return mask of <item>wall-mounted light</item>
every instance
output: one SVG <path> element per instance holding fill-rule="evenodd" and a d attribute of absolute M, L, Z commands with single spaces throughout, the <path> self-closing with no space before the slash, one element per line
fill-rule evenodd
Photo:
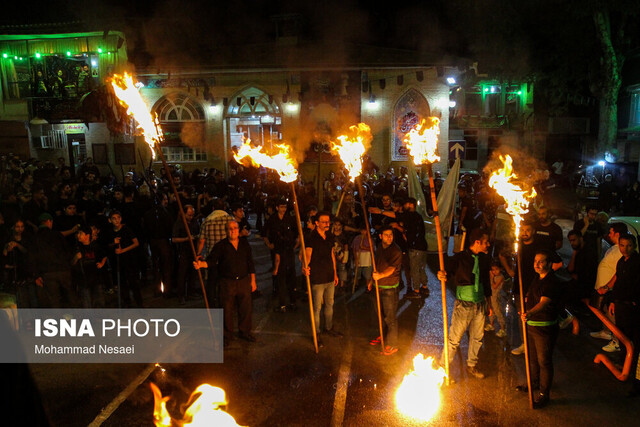
<path fill-rule="evenodd" d="M 451 85 L 456 84 L 456 82 L 455 78 L 450 76 L 451 77 L 447 77 L 447 83 Z"/>
<path fill-rule="evenodd" d="M 294 113 L 298 111 L 299 107 L 299 105 L 294 103 L 287 103 L 286 106 L 286 110 L 289 112 Z"/>
<path fill-rule="evenodd" d="M 103 53 L 102 48 L 99 47 L 98 49 L 98 53 L 102 53 L 102 51 Z"/>
<path fill-rule="evenodd" d="M 457 104 L 456 105 L 456 101 L 449 101 L 449 108 L 455 108 Z"/>
<path fill-rule="evenodd" d="M 68 51 L 66 52 L 66 56 L 69 56 L 67 57 L 71 56 L 71 52 L 69 51 Z"/>
<path fill-rule="evenodd" d="M 38 60 L 39 59 L 41 58 L 41 54 L 37 52 L 36 52 L 35 56 Z"/>

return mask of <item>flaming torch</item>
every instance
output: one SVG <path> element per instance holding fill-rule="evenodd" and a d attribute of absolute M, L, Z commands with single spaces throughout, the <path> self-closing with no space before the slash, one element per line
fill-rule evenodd
<path fill-rule="evenodd" d="M 127 113 L 135 119 L 138 124 L 138 128 L 142 131 L 145 141 L 149 146 L 153 159 L 155 159 L 157 154 L 161 160 L 179 208 L 179 214 L 182 219 L 194 259 L 197 259 L 197 255 L 190 230 L 180 198 L 172 176 L 167 163 L 160 146 L 163 136 L 157 117 L 152 116 L 146 104 L 142 98 L 133 80 L 132 76 L 125 72 L 124 76 L 114 74 L 111 81 L 114 92 L 121 104 L 127 107 Z M 209 305 L 204 284 L 200 270 L 197 270 L 212 333 L 216 342 L 212 318 L 209 309 Z"/>
<path fill-rule="evenodd" d="M 222 409 L 227 406 L 226 394 L 223 389 L 206 384 L 201 384 L 192 394 L 188 401 L 189 405 L 185 411 L 182 419 L 176 419 L 172 417 L 167 409 L 166 405 L 170 397 L 163 397 L 161 392 L 155 384 L 149 383 L 154 396 L 154 425 L 157 427 L 197 427 L 220 426 L 226 426 L 230 427 L 238 425 L 234 418 Z"/>
<path fill-rule="evenodd" d="M 360 123 L 357 125 L 351 126 L 348 133 L 337 137 L 337 142 L 332 141 L 332 150 L 338 153 L 349 173 L 350 180 L 352 183 L 362 174 L 362 159 L 366 150 L 366 145 L 369 145 L 372 139 L 370 127 L 364 123 Z M 368 213 L 366 207 L 362 182 L 358 179 L 358 187 L 364 216 L 372 262 L 373 271 L 376 272 L 376 267 L 374 253 L 374 248 L 372 242 L 368 217 Z M 376 296 L 381 343 L 383 353 L 385 349 L 381 309 L 378 281 L 374 280 L 376 291 Z"/>
<path fill-rule="evenodd" d="M 404 140 L 417 167 L 426 163 L 430 186 L 430 192 L 437 237 L 439 260 L 439 266 L 441 271 L 445 271 L 442 239 L 442 234 L 438 210 L 433 176 L 432 165 L 435 162 L 440 161 L 437 150 L 438 137 L 440 133 L 440 120 L 434 116 L 427 119 L 424 119 L 405 135 Z M 444 352 L 446 381 L 449 385 L 448 325 L 448 322 L 445 281 L 441 279 L 441 287 L 444 333 Z"/>
<path fill-rule="evenodd" d="M 520 295 L 520 304 L 522 312 L 525 312 L 522 276 L 521 258 L 518 248 L 518 240 L 520 227 L 523 215 L 528 212 L 529 201 L 535 197 L 537 192 L 533 189 L 529 192 L 523 189 L 513 181 L 517 179 L 517 175 L 513 171 L 511 156 L 506 155 L 506 157 L 500 156 L 500 159 L 504 165 L 503 168 L 493 173 L 489 180 L 489 186 L 495 189 L 498 194 L 503 197 L 506 203 L 506 211 L 513 216 L 515 227 L 515 240 L 514 247 L 517 258 L 518 271 Z M 527 336 L 526 322 L 522 320 L 524 348 L 525 352 L 525 361 L 530 407 L 533 408 L 533 396 L 531 382 Z"/>
<path fill-rule="evenodd" d="M 303 262 L 303 268 L 307 269 L 308 263 L 297 197 L 295 189 L 295 183 L 298 175 L 294 161 L 291 157 L 291 147 L 283 144 L 279 144 L 275 146 L 277 151 L 274 155 L 270 155 L 262 151 L 264 147 L 255 147 L 251 145 L 250 139 L 247 139 L 234 155 L 235 161 L 242 162 L 246 157 L 256 166 L 263 166 L 276 171 L 283 182 L 290 183 L 294 200 L 294 209 L 296 217 L 301 246 Z M 305 274 L 307 285 L 311 322 L 315 351 L 318 354 L 318 347 L 315 323 L 310 277 Z"/>

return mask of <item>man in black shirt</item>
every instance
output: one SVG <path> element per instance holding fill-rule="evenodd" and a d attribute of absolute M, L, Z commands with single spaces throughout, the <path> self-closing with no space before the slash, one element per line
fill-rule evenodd
<path fill-rule="evenodd" d="M 479 379 L 483 379 L 485 375 L 477 369 L 478 355 L 483 341 L 485 317 L 487 313 L 488 298 L 492 295 L 489 272 L 490 268 L 490 259 L 488 251 L 490 245 L 487 232 L 477 227 L 469 233 L 470 246 L 465 250 L 455 254 L 450 261 L 446 271 L 438 271 L 439 280 L 444 281 L 448 280 L 448 276 L 453 279 L 456 287 L 456 299 L 448 337 L 448 364 L 452 363 L 461 340 L 467 331 L 469 335 L 469 345 L 467 361 L 467 372 L 472 376 Z M 443 350 L 440 363 L 444 364 L 445 358 L 445 353 Z"/>
<path fill-rule="evenodd" d="M 615 317 L 616 325 L 634 344 L 634 352 L 631 366 L 635 376 L 630 396 L 640 396 L 640 379 L 636 368 L 638 359 L 638 347 L 640 347 L 640 286 L 638 278 L 640 277 L 640 255 L 635 251 L 636 245 L 636 238 L 630 234 L 622 234 L 619 238 L 618 245 L 622 256 L 616 267 L 616 273 L 610 281 L 599 292 L 605 292 L 610 290 L 612 302 L 609 306 L 609 314 Z"/>
<path fill-rule="evenodd" d="M 417 296 L 417 290 L 425 297 L 429 297 L 428 278 L 426 273 L 427 257 L 427 244 L 425 236 L 424 218 L 416 211 L 416 199 L 410 198 L 405 201 L 404 210 L 401 217 L 401 221 L 406 239 L 409 252 L 410 266 L 412 287 L 407 289 L 407 297 Z"/>
<path fill-rule="evenodd" d="M 400 249 L 393 241 L 394 236 L 393 229 L 389 226 L 381 228 L 381 238 L 382 242 L 378 245 L 376 252 L 376 257 L 377 271 L 373 273 L 373 279 L 377 281 L 384 320 L 386 326 L 385 347 L 382 353 L 384 355 L 390 355 L 397 352 L 398 328 L 397 322 L 398 288 L 401 276 L 402 258 L 402 253 Z M 380 342 L 380 337 L 371 341 L 372 346 Z M 371 283 L 369 283 L 369 289 L 371 289 Z"/>
<path fill-rule="evenodd" d="M 312 286 L 315 324 L 317 333 L 321 333 L 320 322 L 320 311 L 324 303 L 325 329 L 329 335 L 339 337 L 343 335 L 333 328 L 333 308 L 335 287 L 339 282 L 336 267 L 336 262 L 333 249 L 333 238 L 329 232 L 330 224 L 330 213 L 322 211 L 315 216 L 315 229 L 311 232 L 307 241 L 306 252 L 308 267 L 303 271 L 305 275 L 309 275 Z M 317 345 L 323 345 L 319 339 Z"/>
<path fill-rule="evenodd" d="M 586 251 L 584 247 L 584 241 L 579 231 L 573 230 L 568 231 L 568 238 L 573 250 L 572 256 L 567 269 L 572 278 L 571 284 L 572 292 L 572 296 L 578 299 L 589 297 L 593 289 L 597 274 L 598 260 L 593 253 Z"/>
<path fill-rule="evenodd" d="M 251 228 L 244 211 L 243 205 L 239 203 L 232 204 L 231 212 L 235 221 L 238 222 L 240 229 L 240 237 L 249 237 L 251 233 Z"/>
<path fill-rule="evenodd" d="M 149 243 L 151 251 L 153 266 L 154 285 L 156 290 L 160 290 L 161 281 L 164 285 L 164 292 L 163 296 L 167 297 L 176 294 L 172 281 L 173 259 L 171 244 L 172 231 L 174 222 L 167 208 L 168 204 L 168 197 L 164 194 L 159 194 L 155 206 L 145 212 L 142 221 L 142 225 L 146 239 Z"/>
<path fill-rule="evenodd" d="M 122 217 L 119 211 L 110 211 L 110 220 L 112 227 L 109 246 L 113 251 L 115 261 L 115 265 L 119 275 L 121 291 L 121 296 L 125 307 L 131 306 L 131 302 L 129 294 L 131 290 L 138 307 L 141 308 L 143 303 L 140 287 L 139 270 L 136 264 L 137 257 L 136 254 L 139 243 L 138 239 L 130 228 L 122 223 Z"/>
<path fill-rule="evenodd" d="M 103 289 L 103 277 L 102 272 L 107 260 L 106 251 L 96 242 L 91 239 L 92 232 L 90 227 L 81 227 L 76 234 L 78 244 L 76 248 L 76 253 L 73 259 L 73 273 L 79 289 L 82 303 L 82 308 L 105 308 L 105 303 Z"/>
<path fill-rule="evenodd" d="M 64 307 L 75 308 L 79 306 L 79 302 L 76 292 L 72 287 L 71 270 L 71 261 L 72 255 L 64 238 L 60 232 L 53 230 L 53 218 L 48 212 L 40 215 L 38 222 L 40 226 L 33 240 L 34 246 L 28 250 L 30 269 L 34 274 L 35 279 L 38 304 L 38 308 L 60 308 Z"/>
<path fill-rule="evenodd" d="M 599 258 L 601 250 L 601 238 L 605 235 L 606 231 L 596 219 L 598 211 L 597 207 L 589 207 L 587 210 L 587 215 L 583 218 L 575 222 L 573 229 L 577 231 L 580 231 L 583 237 L 585 245 L 585 250 L 592 252 Z"/>
<path fill-rule="evenodd" d="M 224 342 L 226 346 L 233 338 L 233 316 L 234 306 L 237 306 L 238 314 L 238 326 L 240 338 L 250 342 L 255 342 L 257 338 L 251 333 L 252 325 L 252 303 L 251 292 L 257 289 L 255 277 L 255 267 L 250 245 L 246 239 L 240 239 L 240 230 L 237 222 L 232 220 L 227 223 L 227 237 L 215 244 L 205 261 L 198 260 L 194 262 L 194 268 L 209 268 L 217 270 L 219 285 L 224 312 Z"/>
<path fill-rule="evenodd" d="M 535 237 L 535 225 L 531 222 L 526 222 L 521 226 L 520 233 L 521 240 L 519 248 L 521 264 L 522 282 L 522 287 L 524 295 L 526 295 L 530 284 L 536 276 L 536 272 L 534 267 L 535 255 L 541 250 L 545 250 L 545 246 L 540 244 Z M 514 284 L 513 291 L 515 298 L 516 307 L 521 313 L 520 300 L 520 291 L 518 269 L 518 265 L 514 266 L 507 261 L 504 252 L 500 255 L 501 262 L 510 276 L 514 278 Z M 549 260 L 554 271 L 562 267 L 562 261 L 556 252 L 549 252 Z M 512 350 L 512 354 L 516 355 L 520 355 L 524 353 L 524 343 Z M 506 251 L 511 248 L 505 248 Z"/>
<path fill-rule="evenodd" d="M 533 280 L 528 290 L 525 304 L 527 309 L 521 316 L 527 326 L 530 361 L 531 384 L 533 388 L 539 387 L 539 394 L 534 402 L 534 409 L 543 408 L 549 401 L 549 395 L 554 373 L 552 356 L 559 329 L 558 324 L 558 317 L 561 304 L 561 288 L 552 270 L 549 254 L 544 251 L 538 251 L 535 256 L 534 263 L 534 268 L 537 275 Z M 518 386 L 517 389 L 521 391 L 528 391 L 527 386 Z"/>
<path fill-rule="evenodd" d="M 193 252 L 189 240 L 182 218 L 178 218 L 174 224 L 172 236 L 172 242 L 175 246 L 178 258 L 177 277 L 177 293 L 181 304 L 186 304 L 185 296 L 190 294 L 194 287 L 194 276 L 191 266 L 194 260 Z M 195 208 L 191 205 L 184 205 L 185 215 L 192 239 L 196 239 L 199 234 L 199 226 L 195 218 Z"/>
<path fill-rule="evenodd" d="M 543 206 L 538 209 L 538 223 L 536 226 L 536 239 L 539 239 L 549 252 L 558 250 L 562 248 L 563 240 L 563 235 L 561 227 L 556 224 L 551 220 L 549 211 L 547 207 Z"/>
<path fill-rule="evenodd" d="M 288 211 L 288 205 L 286 199 L 282 199 L 277 202 L 276 213 L 270 216 L 265 225 L 263 231 L 264 240 L 267 246 L 272 252 L 274 269 L 272 273 L 274 288 L 278 295 L 279 299 L 279 304 L 275 311 L 285 312 L 287 309 L 295 309 L 295 294 L 294 290 L 296 286 L 295 259 L 294 248 L 297 243 L 297 226 L 294 219 Z"/>

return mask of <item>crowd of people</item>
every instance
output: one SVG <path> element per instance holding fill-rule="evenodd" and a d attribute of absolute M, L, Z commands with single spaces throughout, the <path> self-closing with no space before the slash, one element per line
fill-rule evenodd
<path fill-rule="evenodd" d="M 2 291 L 16 294 L 18 307 L 144 307 L 144 288 L 183 304 L 190 298 L 206 297 L 211 307 L 225 307 L 225 344 L 234 338 L 233 311 L 237 307 L 240 338 L 255 342 L 252 332 L 252 299 L 259 297 L 249 236 L 260 237 L 271 254 L 275 312 L 297 311 L 296 302 L 305 291 L 301 276 L 307 276 L 313 293 L 315 329 L 337 338 L 342 336 L 333 323 L 334 292 L 355 292 L 357 287 L 378 284 L 386 333 L 371 340 L 372 345 L 385 341 L 384 355 L 398 352 L 397 306 L 401 289 L 405 298 L 426 298 L 430 294 L 427 272 L 427 247 L 425 220 L 417 208 L 417 200 L 409 194 L 408 169 L 383 173 L 370 160 L 366 161 L 362 196 L 341 171 L 330 173 L 321 184 L 299 180 L 296 187 L 302 224 L 296 224 L 290 187 L 268 170 L 230 162 L 228 178 L 220 170 L 184 171 L 175 166 L 171 172 L 184 213 L 183 219 L 165 171 L 127 172 L 119 183 L 112 173 L 104 176 L 88 157 L 75 171 L 59 159 L 58 164 L 7 157 L 2 159 L 0 221 L 2 249 Z M 484 333 L 494 331 L 499 339 L 507 336 L 505 307 L 512 302 L 527 324 L 533 384 L 539 391 L 537 406 L 547 404 L 553 376 L 552 352 L 560 328 L 571 324 L 577 302 L 598 292 L 600 304 L 628 337 L 639 343 L 640 294 L 636 283 L 639 265 L 636 240 L 621 223 L 608 224 L 608 214 L 614 203 L 585 208 L 566 237 L 553 219 L 549 194 L 557 186 L 551 173 L 535 184 L 540 196 L 533 203 L 520 232 L 520 273 L 513 250 L 513 222 L 502 201 L 481 174 L 467 173 L 458 182 L 459 203 L 452 232 L 466 235 L 466 244 L 437 276 L 455 285 L 455 302 L 449 334 L 448 357 L 451 361 L 465 332 L 469 332 L 468 373 L 477 378 L 485 377 L 476 367 Z M 638 182 L 629 185 L 625 197 L 620 199 L 626 213 L 633 205 Z M 574 251 L 566 267 L 557 253 L 567 238 Z M 620 346 L 607 329 L 591 335 L 611 339 L 605 351 L 620 351 Z M 202 295 L 196 271 L 206 271 L 206 295 Z M 304 228 L 306 251 L 295 254 L 300 246 L 298 227 Z M 434 191 L 439 192 L 444 180 L 436 175 Z M 603 237 L 613 246 L 601 255 Z M 515 356 L 524 352 L 524 343 L 511 351 Z M 425 197 L 427 214 L 431 214 L 430 197 Z M 423 180 L 423 192 L 429 193 L 428 180 Z M 520 288 L 523 292 L 525 311 L 521 307 Z M 365 200 L 367 218 L 360 203 Z M 637 379 L 632 390 L 640 391 Z M 308 267 L 297 270 L 300 261 Z M 516 329 L 514 340 L 522 339 Z"/>

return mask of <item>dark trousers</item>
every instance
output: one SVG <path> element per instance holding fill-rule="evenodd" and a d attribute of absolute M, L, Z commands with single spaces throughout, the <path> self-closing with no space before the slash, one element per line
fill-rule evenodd
<path fill-rule="evenodd" d="M 233 317 L 234 307 L 237 307 L 238 315 L 238 328 L 241 334 L 250 334 L 252 327 L 252 309 L 251 286 L 250 275 L 244 278 L 237 280 L 220 278 L 219 283 L 224 312 L 224 336 L 228 339 L 232 339 L 234 330 L 233 323 Z"/>
<path fill-rule="evenodd" d="M 192 255 L 188 253 L 179 253 L 178 260 L 176 288 L 178 297 L 183 297 L 187 294 L 195 290 L 195 276 L 197 273 L 193 267 L 193 262 L 194 260 Z"/>
<path fill-rule="evenodd" d="M 137 254 L 130 254 L 126 254 L 116 255 L 116 268 L 119 269 L 121 296 L 124 307 L 131 307 L 131 300 L 130 293 L 132 293 L 137 306 L 139 308 L 143 307 L 143 301 L 140 286 L 139 270 L 136 262 L 137 258 Z"/>
<path fill-rule="evenodd" d="M 379 289 L 380 299 L 383 318 L 386 329 L 384 338 L 385 342 L 385 345 L 392 346 L 396 346 L 398 338 L 398 324 L 397 320 L 398 298 L 398 287 L 390 289 Z"/>
<path fill-rule="evenodd" d="M 50 272 L 42 274 L 43 283 L 42 287 L 36 286 L 38 305 L 39 308 L 76 308 L 80 307 L 78 296 L 72 285 L 72 279 L 70 271 L 63 271 L 59 272 Z"/>
<path fill-rule="evenodd" d="M 276 280 L 278 295 L 279 305 L 284 306 L 295 303 L 296 272 L 295 271 L 295 256 L 293 252 L 289 253 L 281 254 Z"/>
<path fill-rule="evenodd" d="M 405 278 L 407 287 L 407 289 L 412 289 L 412 281 L 411 276 L 410 261 L 409 254 L 408 250 L 405 252 L 403 252 L 402 257 L 402 270 L 404 273 Z"/>
<path fill-rule="evenodd" d="M 630 375 L 631 377 L 635 377 L 635 369 L 637 365 L 640 342 L 640 307 L 626 302 L 618 301 L 614 301 L 614 303 L 616 326 L 634 343 L 634 352 L 632 362 L 632 371 Z"/>
<path fill-rule="evenodd" d="M 157 289 L 159 289 L 160 279 L 164 284 L 165 295 L 171 292 L 175 292 L 172 282 L 172 274 L 173 260 L 171 248 L 171 245 L 168 239 L 150 239 L 150 247 L 152 256 L 154 276 L 153 282 Z"/>
<path fill-rule="evenodd" d="M 530 370 L 532 387 L 539 384 L 540 393 L 544 394 L 548 396 L 549 394 L 553 379 L 554 371 L 552 356 L 554 347 L 558 336 L 559 328 L 557 324 L 549 326 L 531 326 L 527 325 L 529 358 L 530 358 Z"/>

